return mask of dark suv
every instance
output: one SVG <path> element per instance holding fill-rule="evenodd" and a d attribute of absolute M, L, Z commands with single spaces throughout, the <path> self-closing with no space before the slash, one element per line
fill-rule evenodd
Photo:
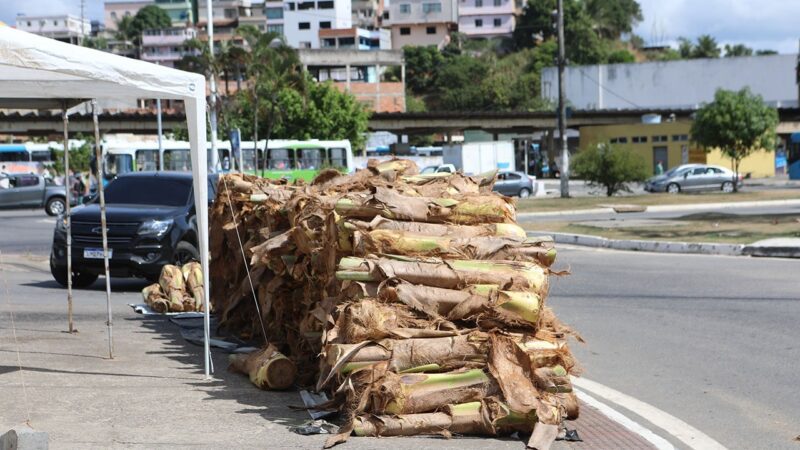
<path fill-rule="evenodd" d="M 121 175 L 110 183 L 105 189 L 105 193 L 110 272 L 112 277 L 143 277 L 153 281 L 157 279 L 163 265 L 175 263 L 180 264 L 199 258 L 191 172 L 139 172 Z M 76 288 L 90 286 L 104 271 L 99 201 L 95 200 L 72 210 L 72 262 L 73 284 Z M 50 259 L 51 274 L 59 284 L 67 286 L 66 220 L 59 216 L 55 229 Z M 209 200 L 213 199 L 216 185 L 216 175 L 210 175 L 208 182 Z"/>

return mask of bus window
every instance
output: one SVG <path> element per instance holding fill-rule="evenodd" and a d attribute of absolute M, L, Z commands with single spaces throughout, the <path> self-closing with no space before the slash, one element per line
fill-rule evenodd
<path fill-rule="evenodd" d="M 328 162 L 330 166 L 334 168 L 338 168 L 342 169 L 347 167 L 346 150 L 343 148 L 328 148 L 329 161 Z"/>
<path fill-rule="evenodd" d="M 297 149 L 298 163 L 298 169 L 311 169 L 316 170 L 321 169 L 323 162 L 323 158 L 322 149 L 318 148 L 312 148 L 308 149 Z"/>
<path fill-rule="evenodd" d="M 291 149 L 269 149 L 268 154 L 268 168 L 275 170 L 295 170 L 295 162 L 293 157 L 294 151 Z"/>
<path fill-rule="evenodd" d="M 31 161 L 40 162 L 47 162 L 51 161 L 51 154 L 49 150 L 35 150 L 31 151 Z"/>
<path fill-rule="evenodd" d="M 136 151 L 136 167 L 138 171 L 155 171 L 159 170 L 159 150 L 146 150 L 140 149 Z"/>
<path fill-rule="evenodd" d="M 189 171 L 192 169 L 191 160 L 191 155 L 189 149 L 170 149 L 168 150 L 164 150 L 164 169 L 172 171 Z"/>
<path fill-rule="evenodd" d="M 0 161 L 7 162 L 30 162 L 30 156 L 24 145 L 10 145 L 4 147 L 0 146 Z"/>
<path fill-rule="evenodd" d="M 107 178 L 113 178 L 118 175 L 131 172 L 133 171 L 133 159 L 131 155 L 127 154 L 107 154 L 105 158 L 105 173 Z"/>

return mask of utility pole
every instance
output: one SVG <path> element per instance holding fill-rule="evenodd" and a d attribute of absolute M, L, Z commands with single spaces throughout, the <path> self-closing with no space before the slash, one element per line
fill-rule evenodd
<path fill-rule="evenodd" d="M 217 122 L 216 105 L 217 101 L 216 96 L 216 88 L 215 75 L 212 69 L 210 80 L 210 106 L 209 115 L 211 139 L 211 160 L 212 170 L 216 172 L 219 159 L 217 152 Z M 206 0 L 207 14 L 207 30 L 209 46 L 209 53 L 212 64 L 214 57 L 214 40 L 213 17 L 212 0 Z"/>
<path fill-rule="evenodd" d="M 560 178 L 561 198 L 569 198 L 569 156 L 566 133 L 566 99 L 564 82 L 565 60 L 565 47 L 563 11 L 563 0 L 558 0 L 557 9 L 558 54 L 558 86 L 559 90 L 558 107 L 558 112 L 559 116 L 558 120 L 559 132 L 561 143 L 561 155 Z"/>
<path fill-rule="evenodd" d="M 85 13 L 85 0 L 81 0 L 80 5 L 80 25 L 78 37 L 78 46 L 82 46 L 83 44 L 84 22 L 85 16 L 84 11 Z M 69 30 L 66 31 L 69 32 Z"/>

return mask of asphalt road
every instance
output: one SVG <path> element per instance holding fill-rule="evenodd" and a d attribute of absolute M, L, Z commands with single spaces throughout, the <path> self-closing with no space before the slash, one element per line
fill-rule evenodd
<path fill-rule="evenodd" d="M 572 345 L 585 369 L 584 376 L 651 404 L 683 420 L 730 448 L 799 448 L 795 439 L 800 433 L 800 390 L 796 387 L 800 368 L 800 328 L 796 325 L 800 312 L 800 284 L 797 280 L 800 261 L 793 260 L 691 255 L 672 255 L 573 248 L 560 250 L 559 259 L 561 266 L 569 266 L 572 275 L 554 280 L 549 301 L 560 317 L 581 332 L 587 343 Z"/>
<path fill-rule="evenodd" d="M 572 345 L 585 371 L 583 376 L 635 397 L 675 416 L 731 448 L 798 448 L 800 397 L 797 382 L 800 371 L 800 329 L 796 324 L 800 313 L 800 284 L 797 280 L 800 261 L 794 260 L 623 252 L 578 248 L 561 248 L 557 267 L 568 267 L 573 274 L 553 280 L 549 303 L 563 320 L 579 330 L 588 343 Z M 54 220 L 39 212 L 0 212 L 0 218 L 7 232 L 0 233 L 0 253 L 27 253 L 47 257 Z M 60 312 L 63 307 L 63 291 L 54 287 L 45 269 L 28 282 L 12 283 L 11 298 L 26 299 L 51 305 Z M 137 300 L 144 281 L 115 281 L 115 309 Z M 102 279 L 91 288 L 93 306 L 102 307 Z M 140 326 L 131 325 L 132 340 Z M 102 323 L 101 313 L 91 317 Z M 456 447 L 473 448 L 459 443 Z M 104 333 L 102 325 L 95 332 Z"/>

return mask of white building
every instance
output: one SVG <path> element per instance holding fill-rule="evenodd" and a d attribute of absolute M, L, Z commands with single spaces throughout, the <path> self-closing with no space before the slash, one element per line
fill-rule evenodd
<path fill-rule="evenodd" d="M 17 16 L 16 23 L 16 27 L 21 30 L 69 43 L 76 44 L 82 39 L 91 36 L 91 24 L 90 20 L 71 15 L 59 15 L 27 16 L 23 15 Z"/>
<path fill-rule="evenodd" d="M 284 6 L 283 1 L 267 1 L 264 5 L 264 14 L 266 18 L 266 31 L 279 34 L 284 36 Z"/>
<path fill-rule="evenodd" d="M 458 28 L 460 32 L 471 38 L 511 37 L 515 26 L 515 15 L 517 11 L 515 0 L 461 0 L 458 6 Z"/>
<path fill-rule="evenodd" d="M 352 15 L 351 0 L 285 0 L 284 5 L 284 12 L 283 16 L 284 34 L 288 45 L 297 48 L 319 48 L 319 30 L 352 28 Z"/>
<path fill-rule="evenodd" d="M 768 104 L 787 107 L 798 106 L 797 55 L 767 55 L 761 56 L 681 60 L 673 61 L 585 66 L 568 66 L 565 71 L 565 85 L 568 102 L 577 109 L 684 109 L 695 108 L 706 102 L 712 102 L 716 89 L 738 90 L 747 86 L 755 93 L 761 95 Z M 542 98 L 558 101 L 557 69 L 549 66 L 542 71 L 541 80 Z"/>
<path fill-rule="evenodd" d="M 458 5 L 457 0 L 392 0 L 388 8 L 384 13 L 383 26 L 391 28 L 393 48 L 400 49 L 407 45 L 414 46 L 443 45 L 448 41 L 450 32 L 455 31 L 458 21 Z"/>
<path fill-rule="evenodd" d="M 185 46 L 185 41 L 196 37 L 196 32 L 194 28 L 178 27 L 171 27 L 173 28 L 145 30 L 142 36 L 142 50 L 141 59 L 147 61 L 170 67 L 174 67 L 176 61 L 180 60 L 189 51 Z"/>

